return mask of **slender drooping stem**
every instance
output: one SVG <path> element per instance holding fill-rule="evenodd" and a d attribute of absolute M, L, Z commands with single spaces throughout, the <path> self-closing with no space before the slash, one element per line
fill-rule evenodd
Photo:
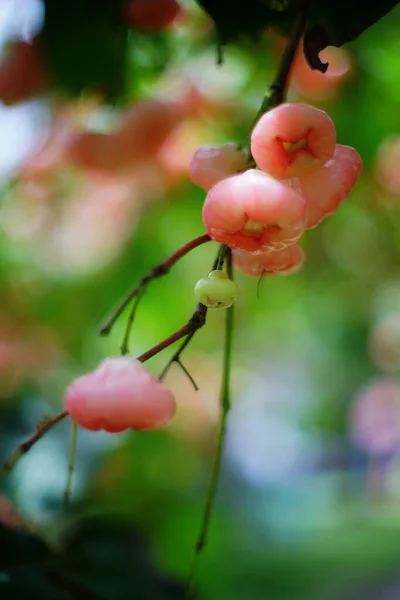
<path fill-rule="evenodd" d="M 65 490 L 64 495 L 64 503 L 65 509 L 69 509 L 70 500 L 71 496 L 73 475 L 75 462 L 77 441 L 77 433 L 78 427 L 76 423 L 72 423 L 72 429 L 70 447 L 70 451 L 68 467 L 67 481 Z"/>
<path fill-rule="evenodd" d="M 108 335 L 116 321 L 133 299 L 139 295 L 142 295 L 150 282 L 167 274 L 169 271 L 177 262 L 191 251 L 201 245 L 211 240 L 208 234 L 204 234 L 196 238 L 185 244 L 149 271 L 131 291 L 121 303 L 100 331 L 100 335 Z"/>
<path fill-rule="evenodd" d="M 201 552 L 205 547 L 217 486 L 222 460 L 224 447 L 227 419 L 230 407 L 230 388 L 234 314 L 234 304 L 226 310 L 225 339 L 224 348 L 222 384 L 220 398 L 220 416 L 216 447 L 210 479 L 208 487 L 205 507 L 203 513 L 199 534 L 196 543 L 188 578 L 186 591 L 185 600 L 189 600 L 192 594 L 194 580 L 198 562 Z M 232 279 L 232 264 L 231 249 L 226 253 L 227 273 L 230 279 Z"/>
<path fill-rule="evenodd" d="M 15 465 L 23 455 L 27 453 L 36 442 L 48 431 L 55 425 L 69 415 L 67 411 L 63 411 L 54 417 L 47 417 L 40 423 L 38 425 L 34 434 L 21 444 L 18 447 L 9 459 L 4 463 L 3 467 L 0 471 L 0 474 L 4 474 L 12 470 Z"/>

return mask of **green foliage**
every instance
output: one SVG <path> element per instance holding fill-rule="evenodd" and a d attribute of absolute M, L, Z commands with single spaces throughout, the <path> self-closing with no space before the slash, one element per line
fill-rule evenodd
<path fill-rule="evenodd" d="M 330 0 L 322 2 L 318 0 L 311 0 L 306 32 L 304 40 L 304 49 L 307 60 L 312 68 L 325 72 L 328 67 L 319 60 L 319 52 L 329 46 L 340 46 L 355 39 L 367 29 L 388 13 L 397 4 L 397 0 L 385 0 L 381 2 L 372 2 L 366 3 L 362 0 Z M 202 7 L 210 14 L 216 24 L 219 42 L 223 44 L 235 38 L 242 36 L 257 36 L 264 28 L 271 27 L 275 29 L 280 33 L 288 34 L 293 26 L 299 11 L 307 2 L 300 0 L 289 0 L 279 3 L 262 0 L 238 0 L 234 2 L 227 0 L 197 0 Z"/>
<path fill-rule="evenodd" d="M 54 550 L 41 541 L 35 534 L 0 526 L 1 561 L 0 584 L 0 591 L 2 600 L 15 600 L 23 597 L 32 600 L 63 600 L 67 595 L 77 600 L 126 600 L 126 598 L 137 598 L 141 600 L 178 600 L 183 597 L 183 585 L 176 580 L 162 575 L 152 565 L 149 559 L 144 538 L 134 526 L 119 519 L 94 517 L 82 521 L 78 520 L 70 528 L 67 539 L 63 540 L 61 548 Z"/>
<path fill-rule="evenodd" d="M 117 98 L 124 89 L 127 45 L 127 30 L 121 18 L 121 2 L 109 0 L 100 4 L 92 0 L 62 0 L 55 2 L 48 0 L 45 4 L 45 22 L 41 37 L 45 59 L 51 70 L 56 84 L 70 93 L 77 94 L 83 91 L 100 93 L 111 99 Z"/>

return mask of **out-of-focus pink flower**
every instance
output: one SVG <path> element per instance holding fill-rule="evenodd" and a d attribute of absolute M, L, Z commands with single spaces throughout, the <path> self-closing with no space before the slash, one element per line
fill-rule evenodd
<path fill-rule="evenodd" d="M 369 349 L 372 360 L 381 368 L 389 372 L 395 372 L 400 371 L 400 313 L 392 313 L 384 316 L 372 329 L 369 338 Z"/>
<path fill-rule="evenodd" d="M 366 386 L 356 397 L 351 407 L 349 417 L 350 434 L 357 445 L 365 451 L 373 455 L 385 455 L 397 452 L 400 448 L 400 382 L 395 380 L 383 378 L 375 381 Z"/>

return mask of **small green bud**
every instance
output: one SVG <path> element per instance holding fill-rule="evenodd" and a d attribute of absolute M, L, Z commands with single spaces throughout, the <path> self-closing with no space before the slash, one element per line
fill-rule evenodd
<path fill-rule="evenodd" d="M 200 279 L 196 284 L 194 291 L 196 299 L 208 308 L 227 308 L 231 306 L 235 300 L 238 294 L 238 287 L 236 283 L 227 277 L 226 272 L 219 270 L 214 270 L 209 273 L 208 277 Z"/>

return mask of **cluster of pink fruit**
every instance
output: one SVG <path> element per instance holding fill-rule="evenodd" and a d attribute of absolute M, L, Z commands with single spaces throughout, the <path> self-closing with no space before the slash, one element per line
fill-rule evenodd
<path fill-rule="evenodd" d="M 296 103 L 285 103 L 264 114 L 254 128 L 251 138 L 251 158 L 243 149 L 232 143 L 221 146 L 205 146 L 196 151 L 190 165 L 190 174 L 193 181 L 207 191 L 203 212 L 203 220 L 209 236 L 214 240 L 232 248 L 234 266 L 250 275 L 288 273 L 298 269 L 304 261 L 304 254 L 297 242 L 304 231 L 316 226 L 346 198 L 355 184 L 361 169 L 361 158 L 353 148 L 337 145 L 334 124 L 324 112 L 307 105 Z M 138 360 L 121 357 L 109 359 L 92 372 L 76 380 L 69 388 L 66 395 L 66 408 L 73 420 L 87 429 L 119 432 L 130 428 L 138 430 L 157 428 L 167 423 L 174 416 L 175 406 L 173 397 L 167 388 L 147 371 Z M 196 298 L 207 307 L 226 308 L 234 302 L 237 290 L 236 285 L 224 272 L 217 269 L 198 282 L 195 288 Z M 249 168 L 252 158 L 261 169 Z"/>
<path fill-rule="evenodd" d="M 285 103 L 264 114 L 254 128 L 251 138 L 251 153 L 259 169 L 249 168 L 249 157 L 243 149 L 234 144 L 201 147 L 194 155 L 190 167 L 190 174 L 193 181 L 208 192 L 203 209 L 203 219 L 207 232 L 213 240 L 226 244 L 233 249 L 233 262 L 236 267 L 250 275 L 258 277 L 263 274 L 289 273 L 299 269 L 304 262 L 304 254 L 297 242 L 304 231 L 315 227 L 347 197 L 354 186 L 361 171 L 361 158 L 355 149 L 337 144 L 334 124 L 326 113 L 311 106 L 299 103 Z"/>

